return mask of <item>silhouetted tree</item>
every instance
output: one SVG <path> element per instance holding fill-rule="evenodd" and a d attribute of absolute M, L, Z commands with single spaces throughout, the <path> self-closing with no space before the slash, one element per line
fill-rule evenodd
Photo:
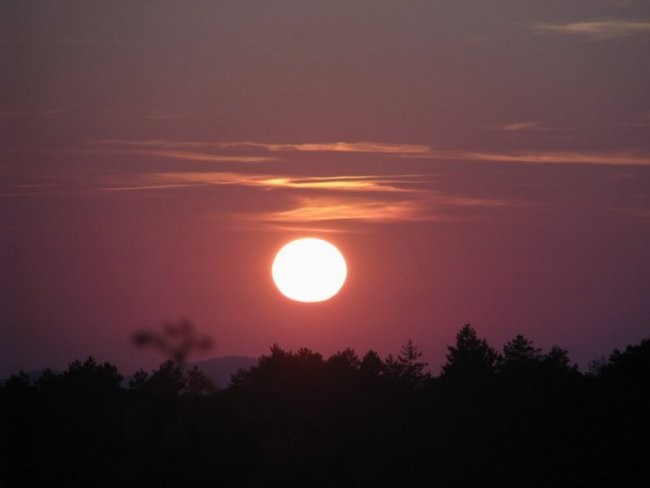
<path fill-rule="evenodd" d="M 98 364 L 93 357 L 89 357 L 83 363 L 78 360 L 73 361 L 62 375 L 61 380 L 62 386 L 69 391 L 77 393 L 101 395 L 116 394 L 121 390 L 122 375 L 118 372 L 117 367 L 109 363 Z"/>
<path fill-rule="evenodd" d="M 149 374 L 141 368 L 140 370 L 136 371 L 133 375 L 129 380 L 128 384 L 130 389 L 134 390 L 138 390 L 143 388 L 149 378 Z"/>
<path fill-rule="evenodd" d="M 503 354 L 498 357 L 497 364 L 499 372 L 510 379 L 529 380 L 539 372 L 542 361 L 542 356 L 541 349 L 534 347 L 532 341 L 519 334 L 512 340 L 506 343 L 503 348 Z"/>
<path fill-rule="evenodd" d="M 456 335 L 456 346 L 448 346 L 447 361 L 442 368 L 441 378 L 450 381 L 477 381 L 486 379 L 492 376 L 495 370 L 495 366 L 498 356 L 495 350 L 489 345 L 485 339 L 479 339 L 475 331 L 470 324 L 465 324 Z"/>
<path fill-rule="evenodd" d="M 150 394 L 166 396 L 175 396 L 181 393 L 186 387 L 186 377 L 181 367 L 172 361 L 166 361 L 160 365 L 160 367 L 151 374 L 141 386 L 140 391 Z"/>
<path fill-rule="evenodd" d="M 139 347 L 152 347 L 166 356 L 172 361 L 178 365 L 184 365 L 189 355 L 195 352 L 202 352 L 211 350 L 213 343 L 210 337 L 198 333 L 193 323 L 190 320 L 184 319 L 177 324 L 169 322 L 164 323 L 160 331 L 146 330 L 141 331 L 134 334 L 133 339 L 134 344 Z"/>
<path fill-rule="evenodd" d="M 379 376 L 383 374 L 385 370 L 385 366 L 380 356 L 374 351 L 370 349 L 364 356 L 362 360 L 360 365 L 360 369 L 361 373 L 365 376 Z"/>
<path fill-rule="evenodd" d="M 534 347 L 532 341 L 519 334 L 515 338 L 504 345 L 501 363 L 513 366 L 521 364 L 540 362 L 541 358 L 541 349 Z"/>
<path fill-rule="evenodd" d="M 215 392 L 215 387 L 211 381 L 206 376 L 203 372 L 199 370 L 197 366 L 194 366 L 186 372 L 186 392 L 187 394 L 195 396 L 200 395 L 206 395 Z"/>
<path fill-rule="evenodd" d="M 319 366 L 323 364 L 323 358 L 321 354 L 313 352 L 310 348 L 302 348 L 298 349 L 294 356 L 298 363 L 307 363 L 311 364 L 315 366 Z"/>
<path fill-rule="evenodd" d="M 628 345 L 624 351 L 615 349 L 609 357 L 609 362 L 602 367 L 601 372 L 602 377 L 609 380 L 615 379 L 629 385 L 638 385 L 648 394 L 650 390 L 650 339 L 644 339 L 639 345 Z"/>
<path fill-rule="evenodd" d="M 41 393 L 45 394 L 49 394 L 59 389 L 62 381 L 62 375 L 55 373 L 49 368 L 42 372 L 40 376 L 35 380 L 35 385 Z"/>
<path fill-rule="evenodd" d="M 589 375 L 593 376 L 597 376 L 601 374 L 603 369 L 608 363 L 608 359 L 603 355 L 596 357 L 589 362 L 587 371 Z"/>
<path fill-rule="evenodd" d="M 28 375 L 25 372 L 21 371 L 17 374 L 11 375 L 2 385 L 2 391 L 7 395 L 17 396 L 23 394 L 31 388 L 31 383 Z"/>
<path fill-rule="evenodd" d="M 427 376 L 424 371 L 427 363 L 418 361 L 422 353 L 410 338 L 402 348 L 400 353 L 396 359 L 391 354 L 387 358 L 385 364 L 387 374 L 392 377 L 401 379 L 413 384 L 421 383 Z"/>
<path fill-rule="evenodd" d="M 257 366 L 255 366 L 251 369 L 257 368 L 273 366 L 280 366 L 284 364 L 288 358 L 292 357 L 292 352 L 283 350 L 279 345 L 274 343 L 270 348 L 270 355 L 263 355 L 259 358 Z"/>
<path fill-rule="evenodd" d="M 338 371 L 355 371 L 360 368 L 361 362 L 354 350 L 347 348 L 329 357 L 327 361 L 328 366 Z"/>
<path fill-rule="evenodd" d="M 578 367 L 576 364 L 572 364 L 568 355 L 568 351 L 555 345 L 542 357 L 542 366 L 545 374 L 551 374 L 568 376 L 574 376 L 579 374 Z"/>
<path fill-rule="evenodd" d="M 270 354 L 259 357 L 257 365 L 245 370 L 238 371 L 231 379 L 231 386 L 236 389 L 251 387 L 257 388 L 262 385 L 267 389 L 277 391 L 284 391 L 294 388 L 302 388 L 312 383 L 321 372 L 325 365 L 321 355 L 306 348 L 302 348 L 295 352 L 285 351 L 275 343 L 270 349 Z"/>

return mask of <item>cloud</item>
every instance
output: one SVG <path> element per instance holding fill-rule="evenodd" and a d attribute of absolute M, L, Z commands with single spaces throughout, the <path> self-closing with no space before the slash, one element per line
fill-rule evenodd
<path fill-rule="evenodd" d="M 293 151 L 316 152 L 338 152 L 361 153 L 400 154 L 421 154 L 429 152 L 431 148 L 425 145 L 401 144 L 394 144 L 370 142 L 336 142 L 334 143 L 314 143 L 292 144 L 273 144 L 243 143 L 241 144 L 258 147 L 262 147 L 271 151 Z"/>
<path fill-rule="evenodd" d="M 328 221 L 354 221 L 375 222 L 420 221 L 437 220 L 427 212 L 428 208 L 422 201 L 414 200 L 391 201 L 352 199 L 303 197 L 298 199 L 296 207 L 292 209 L 258 214 L 250 216 L 255 220 L 270 222 L 289 222 L 294 223 Z"/>
<path fill-rule="evenodd" d="M 122 186 L 118 186 L 102 187 L 98 189 L 101 191 L 132 191 L 155 190 L 159 190 L 179 188 L 200 186 L 196 184 L 142 184 L 144 185 Z"/>
<path fill-rule="evenodd" d="M 435 220 L 430 212 L 431 201 L 429 197 L 430 191 L 400 187 L 396 185 L 418 183 L 418 176 L 422 176 L 424 182 L 428 175 L 397 175 L 383 176 L 370 175 L 307 177 L 298 177 L 228 172 L 167 172 L 141 175 L 129 185 L 115 185 L 99 189 L 103 191 L 137 191 L 162 190 L 187 187 L 228 185 L 269 190 L 274 189 L 297 190 L 302 193 L 286 195 L 290 202 L 288 210 L 253 212 L 243 214 L 235 213 L 236 217 L 248 222 L 278 223 L 303 225 L 311 222 L 336 221 L 361 221 L 369 223 L 404 221 L 422 221 Z M 404 195 L 396 200 L 389 195 Z"/>
<path fill-rule="evenodd" d="M 404 222 L 424 222 L 458 220 L 461 216 L 452 214 L 449 207 L 499 207 L 515 205 L 515 202 L 442 194 L 431 190 L 425 195 L 409 199 L 394 200 L 351 197 L 301 197 L 296 200 L 296 205 L 291 209 L 252 215 L 248 218 L 268 222 L 281 222 L 300 223 L 326 221 L 353 221 L 371 223 Z"/>
<path fill-rule="evenodd" d="M 125 191 L 152 190 L 205 185 L 233 185 L 269 189 L 278 188 L 335 191 L 374 192 L 399 192 L 408 193 L 421 191 L 409 187 L 408 185 L 421 184 L 429 179 L 430 175 L 371 175 L 300 177 L 277 175 L 212 171 L 214 172 L 173 172 L 148 174 L 140 177 L 146 181 L 131 185 L 121 185 L 99 188 L 105 191 Z"/>
<path fill-rule="evenodd" d="M 270 152 L 290 151 L 369 152 L 394 155 L 399 158 L 457 160 L 542 164 L 571 164 L 629 166 L 650 166 L 650 154 L 632 151 L 612 152 L 556 151 L 542 151 L 521 153 L 450 150 L 438 150 L 425 145 L 366 143 L 281 144 L 273 144 L 250 142 L 175 142 L 160 140 L 130 141 L 118 140 L 96 141 L 96 144 L 120 145 L 130 147 L 115 150 L 114 153 L 155 156 L 190 161 L 259 163 L 279 160 L 272 156 L 247 153 L 216 154 L 197 151 L 213 149 L 252 149 L 259 148 Z M 528 121 L 507 124 L 496 128 L 500 130 L 513 132 L 553 130 L 536 121 Z M 345 177 L 345 181 L 339 183 L 317 179 L 315 181 L 290 179 L 293 186 L 324 186 L 332 185 L 341 188 L 346 185 L 371 187 L 373 183 L 349 183 L 350 177 Z M 378 178 L 370 175 L 369 179 Z"/>
<path fill-rule="evenodd" d="M 534 30 L 541 33 L 551 33 L 573 35 L 586 37 L 595 40 L 600 40 L 646 34 L 650 33 L 650 21 L 642 20 L 607 19 L 605 20 L 592 20 L 569 23 L 539 23 L 532 26 Z"/>
<path fill-rule="evenodd" d="M 557 152 L 549 151 L 501 153 L 474 151 L 438 151 L 423 155 L 402 155 L 403 158 L 475 161 L 510 163 L 547 164 L 568 164 L 622 166 L 650 166 L 650 154 L 637 152 L 602 152 L 604 153 L 572 151 Z"/>
<path fill-rule="evenodd" d="M 301 177 L 225 172 L 169 172 L 140 175 L 137 180 L 130 178 L 130 184 L 104 187 L 103 192 L 164 190 L 188 187 L 225 185 L 255 188 L 263 190 L 279 189 L 292 191 L 281 195 L 277 202 L 284 203 L 284 208 L 272 211 L 253 211 L 242 214 L 235 212 L 230 215 L 247 222 L 269 223 L 287 225 L 304 225 L 309 223 L 350 221 L 367 223 L 457 220 L 462 216 L 452 209 L 467 208 L 489 208 L 511 206 L 517 202 L 443 193 L 430 188 L 412 189 L 410 185 L 432 182 L 431 175 L 382 175 Z M 463 220 L 469 215 L 464 212 Z"/>
<path fill-rule="evenodd" d="M 132 150 L 126 149 L 124 150 L 115 150 L 110 152 L 114 154 L 120 154 L 140 156 L 149 156 L 188 161 L 211 162 L 226 162 L 249 163 L 261 163 L 279 160 L 276 157 L 262 156 L 222 154 L 216 154 L 190 151 L 170 150 L 163 149 L 159 150 L 144 150 L 134 149 Z"/>
<path fill-rule="evenodd" d="M 351 153 L 400 154 L 423 154 L 430 151 L 431 147 L 426 145 L 382 143 L 378 142 L 345 142 L 323 143 L 267 143 L 251 141 L 223 141 L 219 142 L 199 141 L 138 140 L 107 139 L 94 141 L 95 144 L 142 148 L 175 149 L 215 150 L 233 150 L 240 149 L 244 150 L 257 149 L 272 152 L 328 152 Z"/>
<path fill-rule="evenodd" d="M 511 153 L 467 152 L 458 155 L 458 158 L 470 160 L 515 163 L 556 164 L 574 164 L 597 165 L 624 166 L 650 166 L 650 155 L 630 152 L 610 153 L 568 152 L 545 152 Z"/>
<path fill-rule="evenodd" d="M 550 128 L 543 126 L 541 122 L 535 121 L 529 122 L 519 122 L 507 124 L 496 127 L 496 129 L 503 131 L 510 132 L 542 131 L 548 131 L 555 130 Z"/>
<path fill-rule="evenodd" d="M 427 175 L 391 175 L 387 176 L 372 175 L 368 176 L 349 176 L 327 177 L 309 177 L 305 178 L 285 177 L 281 177 L 265 178 L 260 181 L 261 184 L 271 187 L 298 188 L 320 190 L 332 190 L 374 192 L 415 192 L 415 189 L 397 186 L 397 185 L 407 183 L 422 183 L 417 177 L 424 177 Z"/>

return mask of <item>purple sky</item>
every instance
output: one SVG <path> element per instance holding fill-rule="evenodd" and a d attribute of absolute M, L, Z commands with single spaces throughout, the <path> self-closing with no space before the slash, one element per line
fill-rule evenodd
<path fill-rule="evenodd" d="M 559 343 L 581 365 L 650 334 L 650 1 L 600 0 L 334 1 L 278 0 L 235 2 L 56 2 L 4 1 L 0 7 L 0 377 L 18 369 L 63 368 L 70 360 L 90 355 L 117 363 L 124 372 L 157 364 L 161 358 L 131 348 L 132 332 L 188 316 L 217 342 L 216 355 L 260 355 L 274 342 L 290 349 L 306 346 L 328 355 L 349 346 L 362 353 L 371 348 L 387 355 L 413 337 L 436 372 L 458 329 L 468 321 L 497 348 L 520 332 L 545 349 Z M 286 241 L 299 236 L 321 236 L 336 244 L 347 258 L 350 278 L 339 295 L 323 304 L 302 304 L 284 299 L 271 283 L 270 268 L 274 254 Z"/>

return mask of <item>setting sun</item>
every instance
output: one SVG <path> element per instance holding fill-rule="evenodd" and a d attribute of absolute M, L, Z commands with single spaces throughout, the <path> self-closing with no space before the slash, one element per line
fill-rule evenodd
<path fill-rule="evenodd" d="M 281 248 L 274 260 L 272 267 L 272 276 L 275 284 L 282 294 L 291 299 L 302 302 L 318 302 L 330 299 L 339 292 L 346 279 L 347 269 L 345 259 L 339 250 L 329 242 L 315 238 L 303 238 L 290 242 Z"/>

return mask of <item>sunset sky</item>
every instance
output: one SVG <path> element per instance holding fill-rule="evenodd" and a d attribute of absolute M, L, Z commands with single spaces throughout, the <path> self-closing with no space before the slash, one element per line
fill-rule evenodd
<path fill-rule="evenodd" d="M 388 355 L 412 337 L 436 373 L 459 327 L 469 322 L 497 348 L 520 332 L 545 349 L 559 343 L 583 368 L 591 360 L 650 335 L 650 0 L 631 0 L 266 0 L 254 1 L 171 2 L 1 1 L 0 9 L 0 377 L 21 369 L 64 368 L 72 359 L 90 356 L 116 363 L 124 373 L 158 364 L 160 357 L 133 348 L 129 340 L 134 331 L 187 317 L 217 342 L 211 355 L 261 355 L 274 342 L 289 350 L 305 346 L 327 355 L 347 347 Z M 309 305 L 288 300 L 273 285 L 270 265 L 277 250 L 292 238 L 317 236 L 333 242 L 347 258 L 349 277 L 340 293 L 328 301 Z"/>

